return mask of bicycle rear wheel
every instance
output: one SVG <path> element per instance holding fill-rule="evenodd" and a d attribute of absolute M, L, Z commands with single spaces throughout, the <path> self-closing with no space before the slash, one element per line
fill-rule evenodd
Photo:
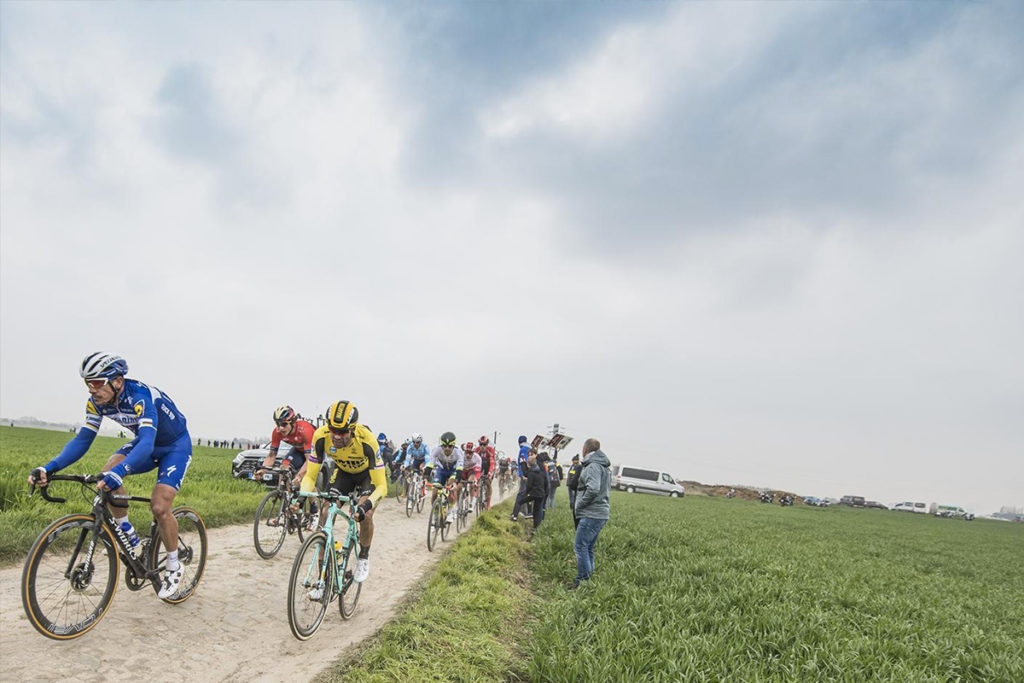
<path fill-rule="evenodd" d="M 288 516 L 285 509 L 286 505 L 286 497 L 279 491 L 275 490 L 268 493 L 258 507 L 255 517 L 253 531 L 255 548 L 259 556 L 265 559 L 270 559 L 280 550 L 287 534 Z M 271 520 L 275 522 L 274 526 L 270 525 Z"/>
<path fill-rule="evenodd" d="M 208 550 L 205 524 L 197 511 L 189 507 L 177 507 L 172 512 L 178 524 L 178 561 L 184 569 L 178 592 L 163 601 L 172 604 L 178 604 L 188 599 L 195 591 L 203 575 Z M 166 549 L 158 530 L 150 545 L 149 567 L 162 572 L 166 566 Z M 159 592 L 159 581 L 153 581 L 154 592 Z"/>
<path fill-rule="evenodd" d="M 333 592 L 334 568 L 327 546 L 327 535 L 323 532 L 317 532 L 306 539 L 296 556 L 292 566 L 288 589 L 288 615 L 289 625 L 294 636 L 300 640 L 307 640 L 316 632 L 322 623 Z"/>
<path fill-rule="evenodd" d="M 35 541 L 28 554 L 22 576 L 22 596 L 23 606 L 32 626 L 43 635 L 56 640 L 68 640 L 82 636 L 98 623 L 105 613 L 116 590 L 119 567 L 118 550 L 108 528 L 102 526 L 90 562 L 85 559 L 91 540 L 95 519 L 89 514 L 71 514 L 57 520 L 48 526 Z"/>
<path fill-rule="evenodd" d="M 339 603 L 339 611 L 342 618 L 347 620 L 351 618 L 355 610 L 361 590 L 362 583 L 353 582 L 353 567 L 352 562 L 356 561 L 353 552 L 354 547 L 358 544 L 358 538 L 350 539 L 348 547 L 343 552 L 339 567 L 342 571 L 341 592 Z"/>

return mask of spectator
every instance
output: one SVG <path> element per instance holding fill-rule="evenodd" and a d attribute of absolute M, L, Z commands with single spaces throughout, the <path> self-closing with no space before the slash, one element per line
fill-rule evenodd
<path fill-rule="evenodd" d="M 575 512 L 579 519 L 574 542 L 574 548 L 577 560 L 577 576 L 571 587 L 576 588 L 583 582 L 589 580 L 595 569 L 595 548 L 599 533 L 610 517 L 610 490 L 611 480 L 609 459 L 600 449 L 600 442 L 596 439 L 590 438 L 585 441 L 583 448 L 583 462 L 578 485 Z"/>
<path fill-rule="evenodd" d="M 560 475 L 555 462 L 549 459 L 546 453 L 543 455 L 546 461 L 543 463 L 547 469 L 549 481 L 549 493 L 547 498 L 545 508 L 548 509 L 555 509 L 555 497 L 558 485 L 560 487 Z"/>
<path fill-rule="evenodd" d="M 578 529 L 579 519 L 576 514 L 575 505 L 580 474 L 582 467 L 578 453 L 572 457 L 571 465 L 567 474 L 566 481 L 570 507 L 573 514 L 574 527 Z"/>
<path fill-rule="evenodd" d="M 527 476 L 529 469 L 528 459 L 530 454 L 530 448 L 525 435 L 521 435 L 518 440 L 519 444 L 519 452 L 517 460 L 517 473 L 519 477 L 519 486 L 512 514 L 512 520 L 517 522 L 520 509 L 524 504 L 528 506 L 530 502 L 527 493 Z M 529 516 L 529 510 L 527 510 L 527 516 Z"/>
<path fill-rule="evenodd" d="M 550 487 L 547 469 L 547 458 L 546 454 L 530 455 L 528 459 L 527 490 L 528 497 L 533 503 L 533 528 L 537 529 L 544 517 L 544 503 L 548 496 L 548 491 Z"/>

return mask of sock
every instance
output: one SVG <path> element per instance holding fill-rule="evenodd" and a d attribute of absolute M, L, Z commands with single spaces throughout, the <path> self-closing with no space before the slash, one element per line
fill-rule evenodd
<path fill-rule="evenodd" d="M 129 519 L 127 515 L 121 517 L 115 517 L 114 520 L 115 524 L 119 527 L 126 523 L 131 527 L 132 526 Z"/>
<path fill-rule="evenodd" d="M 358 559 L 368 559 L 370 548 L 369 546 L 364 546 L 360 545 L 360 549 L 358 555 Z"/>
<path fill-rule="evenodd" d="M 178 550 L 167 552 L 166 568 L 171 571 L 177 570 L 179 568 L 178 555 Z"/>

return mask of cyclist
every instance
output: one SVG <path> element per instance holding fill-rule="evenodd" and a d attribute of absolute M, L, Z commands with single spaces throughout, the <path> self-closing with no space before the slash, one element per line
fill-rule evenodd
<path fill-rule="evenodd" d="M 308 421 L 299 419 L 298 413 L 288 405 L 283 405 L 275 410 L 274 415 L 275 428 L 272 433 L 270 446 L 268 454 L 262 464 L 262 468 L 273 467 L 282 441 L 293 447 L 289 453 L 282 461 L 280 465 L 282 469 L 290 469 L 295 473 L 292 482 L 292 486 L 298 486 L 307 469 L 307 458 L 312 449 L 312 441 L 315 429 Z M 259 468 L 254 473 L 254 477 L 258 477 L 263 470 Z"/>
<path fill-rule="evenodd" d="M 480 456 L 475 451 L 475 444 L 471 441 L 463 445 L 464 459 L 462 475 L 461 479 L 470 482 L 470 493 L 473 501 L 477 497 L 482 468 L 482 464 Z"/>
<path fill-rule="evenodd" d="M 495 453 L 494 449 L 490 444 L 489 439 L 486 435 L 479 437 L 477 451 L 480 456 L 482 464 L 481 475 L 485 478 L 492 484 L 495 473 Z M 491 497 L 493 486 L 489 486 L 486 504 L 486 509 L 490 509 Z"/>
<path fill-rule="evenodd" d="M 133 432 L 135 438 L 118 449 L 108 460 L 103 469 L 104 478 L 98 484 L 99 489 L 112 491 L 115 495 L 126 495 L 123 483 L 124 476 L 159 470 L 151 498 L 151 508 L 167 553 L 165 571 L 158 594 L 161 599 L 172 598 L 178 591 L 183 571 L 178 559 L 178 524 L 171 511 L 192 456 L 191 441 L 184 416 L 169 397 L 156 388 L 126 377 L 128 367 L 121 356 L 96 352 L 87 356 L 81 364 L 80 373 L 89 391 L 84 422 L 76 437 L 65 446 L 59 455 L 44 466 L 34 469 L 28 481 L 40 486 L 47 486 L 47 475 L 57 472 L 79 460 L 92 445 L 104 416 Z M 141 543 L 124 510 L 111 504 L 110 509 L 116 524 L 125 534 L 134 549 Z"/>
<path fill-rule="evenodd" d="M 406 454 L 406 467 L 414 467 L 422 471 L 430 456 L 430 449 L 424 444 L 422 435 L 414 432 L 411 436 L 411 442 Z"/>
<path fill-rule="evenodd" d="M 451 432 L 446 432 L 441 436 L 440 443 L 431 450 L 427 467 L 433 470 L 433 481 L 440 486 L 444 486 L 448 479 L 454 476 L 457 482 L 463 468 L 464 456 L 462 451 L 456 444 L 456 436 Z M 454 519 L 454 505 L 449 510 L 446 522 L 450 524 Z M 431 504 L 433 504 L 437 494 L 436 488 L 432 492 Z M 449 501 L 454 503 L 454 493 Z"/>
<path fill-rule="evenodd" d="M 356 406 L 349 401 L 341 400 L 332 404 L 325 413 L 325 424 L 316 431 L 313 441 L 313 449 L 308 459 L 308 467 L 301 484 L 301 490 L 305 492 L 313 491 L 317 474 L 327 458 L 335 463 L 334 473 L 327 485 L 328 489 L 347 496 L 353 496 L 361 492 L 368 492 L 360 500 L 356 510 L 356 520 L 359 524 L 360 547 L 353 581 L 364 582 L 369 573 L 369 555 L 374 529 L 372 517 L 374 507 L 387 493 L 387 479 L 383 462 L 377 454 L 375 437 L 368 428 L 358 422 L 359 415 Z"/>

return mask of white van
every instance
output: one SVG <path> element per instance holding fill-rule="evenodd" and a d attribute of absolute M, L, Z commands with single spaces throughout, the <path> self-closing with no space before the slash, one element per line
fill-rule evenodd
<path fill-rule="evenodd" d="M 676 482 L 672 476 L 666 473 L 655 470 L 617 465 L 612 467 L 612 474 L 614 478 L 614 487 L 619 490 L 624 490 L 631 493 L 636 492 L 658 493 L 670 496 L 674 498 L 685 496 L 685 488 Z"/>
<path fill-rule="evenodd" d="M 903 511 L 924 514 L 928 514 L 927 506 L 922 502 L 901 502 L 893 506 L 892 510 L 897 511 Z"/>

